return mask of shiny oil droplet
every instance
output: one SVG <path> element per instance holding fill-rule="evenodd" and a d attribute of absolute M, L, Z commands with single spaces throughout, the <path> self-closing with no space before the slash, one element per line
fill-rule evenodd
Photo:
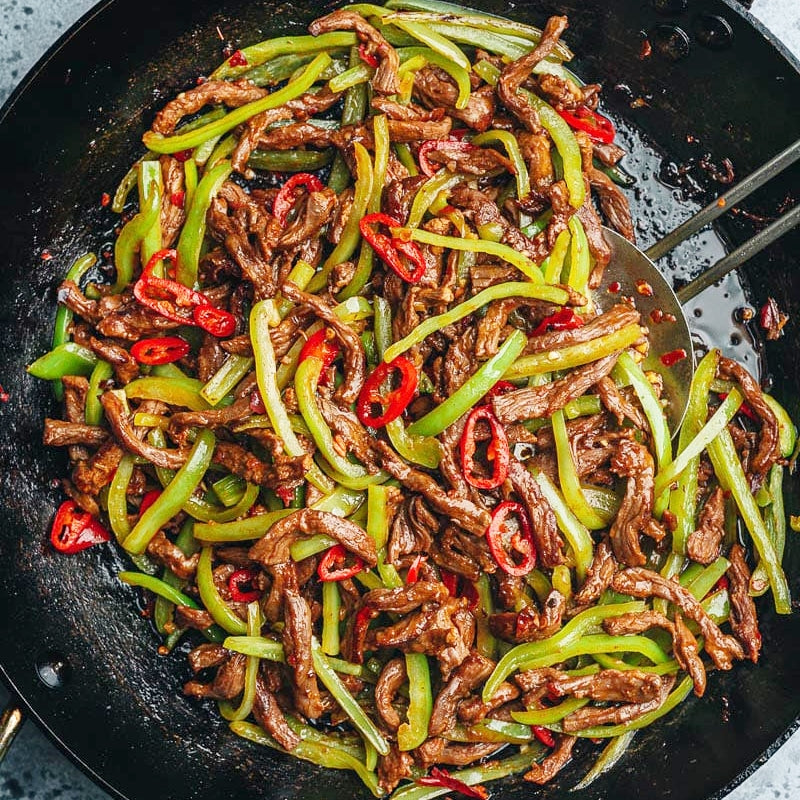
<path fill-rule="evenodd" d="M 64 687 L 71 677 L 72 669 L 67 659 L 61 654 L 56 651 L 51 650 L 43 653 L 38 656 L 35 663 L 35 667 L 37 674 L 40 679 L 48 688 L 55 689 L 60 689 Z"/>
<path fill-rule="evenodd" d="M 650 39 L 654 52 L 665 58 L 675 62 L 687 57 L 690 52 L 690 41 L 686 32 L 681 27 L 670 25 L 658 25 L 650 34 Z"/>
<path fill-rule="evenodd" d="M 732 45 L 734 33 L 730 23 L 722 16 L 704 13 L 697 17 L 693 25 L 695 39 L 701 45 L 709 49 L 718 51 L 726 49 Z"/>

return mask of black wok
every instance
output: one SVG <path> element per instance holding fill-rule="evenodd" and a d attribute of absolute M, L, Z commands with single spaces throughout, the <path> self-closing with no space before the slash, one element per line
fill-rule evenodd
<path fill-rule="evenodd" d="M 63 456 L 40 446 L 42 418 L 56 411 L 48 387 L 25 376 L 24 366 L 47 348 L 56 285 L 71 258 L 102 243 L 113 223 L 99 203 L 141 151 L 138 141 L 158 105 L 220 61 L 217 25 L 234 44 L 253 42 L 284 31 L 296 31 L 330 5 L 307 2 L 114 0 L 88 15 L 49 53 L 7 105 L 0 129 L 4 190 L 0 196 L 1 265 L 0 314 L 5 341 L 0 351 L 0 380 L 12 398 L 0 407 L 0 506 L 5 510 L 0 552 L 0 671 L 38 720 L 72 758 L 113 795 L 129 798 L 321 798 L 361 794 L 352 778 L 266 751 L 230 735 L 212 708 L 181 697 L 178 687 L 187 675 L 182 657 L 158 657 L 156 636 L 137 605 L 137 593 L 114 579 L 124 562 L 111 548 L 94 548 L 73 558 L 56 555 L 44 542 L 59 493 L 50 482 L 64 470 Z M 603 81 L 607 106 L 618 120 L 631 123 L 665 155 L 679 162 L 699 153 L 689 133 L 718 159 L 728 155 L 743 175 L 800 135 L 796 101 L 800 94 L 798 64 L 747 15 L 720 0 L 688 0 L 689 5 L 659 0 L 654 5 L 679 9 L 671 16 L 640 0 L 537 0 L 514 7 L 511 15 L 537 24 L 555 10 L 570 14 L 568 41 L 579 55 L 575 69 L 589 80 Z M 640 733 L 621 766 L 574 799 L 610 797 L 697 800 L 720 796 L 747 773 L 756 760 L 779 745 L 797 723 L 800 707 L 800 617 L 775 618 L 768 600 L 761 604 L 765 645 L 760 666 L 740 665 L 731 673 L 713 675 L 705 699 L 689 699 L 669 719 Z M 650 148 L 627 160 L 630 169 L 643 177 L 634 210 L 643 246 L 693 210 L 652 178 L 662 159 Z M 795 234 L 752 261 L 745 270 L 752 302 L 757 307 L 771 294 L 794 315 L 800 314 L 800 273 L 791 267 L 800 242 Z M 736 280 L 700 300 L 700 328 L 706 344 L 722 344 L 757 369 L 761 351 L 730 325 L 729 312 L 742 302 Z M 800 350 L 796 325 L 790 323 L 787 336 L 769 346 L 767 370 L 778 398 L 797 417 L 800 388 Z M 672 264 L 684 278 L 700 270 L 699 258 L 720 251 L 719 238 L 709 232 L 704 245 L 682 248 Z M 709 13 L 723 16 L 733 28 L 732 46 L 719 49 L 695 43 Z M 564 796 L 592 760 L 582 749 L 573 763 L 540 797 Z M 796 170 L 761 192 L 759 205 L 774 209 L 800 175 Z M 785 562 L 794 594 L 800 598 L 800 546 L 790 537 Z M 681 49 L 664 45 L 670 26 L 678 25 L 693 39 L 688 57 L 673 61 Z M 509 800 L 541 793 L 519 780 L 508 780 L 501 792 Z M 719 226 L 728 242 L 737 243 L 752 231 L 734 219 Z M 641 30 L 652 32 L 653 56 L 640 61 Z M 501 0 L 473 0 L 473 4 L 501 13 L 509 9 Z M 800 509 L 796 479 L 787 488 L 787 509 Z M 55 660 L 67 663 L 55 681 L 47 665 Z M 630 101 L 640 96 L 650 105 L 631 110 Z"/>

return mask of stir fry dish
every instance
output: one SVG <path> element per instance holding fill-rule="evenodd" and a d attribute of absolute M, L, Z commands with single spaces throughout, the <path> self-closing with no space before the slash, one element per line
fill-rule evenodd
<path fill-rule="evenodd" d="M 235 52 L 213 73 L 165 104 L 144 136 L 145 153 L 106 202 L 121 216 L 112 258 L 80 257 L 60 285 L 52 349 L 28 368 L 63 400 L 63 419 L 45 420 L 44 442 L 68 448 L 70 472 L 50 536 L 54 550 L 70 555 L 115 539 L 131 562 L 118 579 L 144 590 L 163 656 L 189 657 L 188 697 L 215 702 L 234 734 L 327 768 L 353 770 L 374 796 L 421 800 L 452 792 L 485 799 L 495 780 L 516 774 L 537 785 L 549 782 L 573 758 L 595 757 L 583 787 L 621 758 L 637 732 L 705 692 L 709 673 L 759 658 L 762 645 L 754 598 L 770 593 L 777 614 L 790 613 L 788 585 L 781 564 L 787 530 L 781 484 L 795 447 L 795 429 L 786 412 L 742 366 L 711 349 L 696 368 L 684 423 L 673 441 L 666 418 L 661 375 L 643 369 L 650 325 L 672 322 L 641 317 L 634 298 L 596 290 L 612 256 L 602 223 L 634 237 L 613 122 L 598 110 L 600 86 L 583 82 L 567 68 L 566 17 L 551 17 L 543 29 L 432 0 L 391 0 L 384 6 L 354 4 L 313 21 L 307 35 L 272 39 Z"/>

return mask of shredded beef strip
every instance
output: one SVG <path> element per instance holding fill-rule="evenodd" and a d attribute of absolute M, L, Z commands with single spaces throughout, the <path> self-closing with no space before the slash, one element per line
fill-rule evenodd
<path fill-rule="evenodd" d="M 595 386 L 596 391 L 604 407 L 615 416 L 619 425 L 622 425 L 625 419 L 630 420 L 637 429 L 647 432 L 650 430 L 643 412 L 624 396 L 611 377 L 604 377 Z"/>
<path fill-rule="evenodd" d="M 105 429 L 98 426 L 92 426 L 77 422 L 69 422 L 61 420 L 47 418 L 44 422 L 43 444 L 50 446 L 65 446 L 82 445 L 88 447 L 100 447 L 108 438 L 108 433 Z"/>
<path fill-rule="evenodd" d="M 571 676 L 564 673 L 550 679 L 548 686 L 550 693 L 558 698 L 568 695 L 578 698 L 588 698 L 595 701 L 607 702 L 640 703 L 648 702 L 660 696 L 663 689 L 663 681 L 660 676 L 634 669 L 622 671 L 611 669 L 602 669 L 596 674 L 581 676 Z"/>
<path fill-rule="evenodd" d="M 404 658 L 399 657 L 391 660 L 384 666 L 375 687 L 375 706 L 381 718 L 389 728 L 396 731 L 402 722 L 398 711 L 394 708 L 393 703 L 400 688 L 407 679 L 407 673 Z"/>
<path fill-rule="evenodd" d="M 492 672 L 495 666 L 493 662 L 476 652 L 472 652 L 466 658 L 452 673 L 449 680 L 436 697 L 429 723 L 428 736 L 437 736 L 452 728 L 456 721 L 456 713 L 459 702 L 483 684 Z"/>
<path fill-rule="evenodd" d="M 305 508 L 296 511 L 274 524 L 264 536 L 249 549 L 250 558 L 264 566 L 271 566 L 290 561 L 290 546 L 300 536 L 312 536 L 318 534 L 324 534 L 332 537 L 349 551 L 362 558 L 369 568 L 377 564 L 377 553 L 374 540 L 359 526 L 347 520 L 327 512 Z"/>
<path fill-rule="evenodd" d="M 578 737 L 563 735 L 557 735 L 556 748 L 539 763 L 534 763 L 531 768 L 522 778 L 527 781 L 542 785 L 549 781 L 567 764 L 571 757 L 572 750 Z"/>
<path fill-rule="evenodd" d="M 631 439 L 620 439 L 617 445 L 617 450 L 611 461 L 611 470 L 619 476 L 628 478 L 625 495 L 610 530 L 610 538 L 616 559 L 629 566 L 642 566 L 646 560 L 640 545 L 639 536 L 644 534 L 658 541 L 665 535 L 665 531 L 653 517 L 655 465 L 651 453 L 646 447 Z"/>
<path fill-rule="evenodd" d="M 443 108 L 447 115 L 463 122 L 469 127 L 480 132 L 487 130 L 492 123 L 495 107 L 494 92 L 491 87 L 485 86 L 471 92 L 467 105 L 464 109 L 456 109 L 455 105 L 458 95 L 458 89 L 455 83 L 447 73 L 435 66 L 427 66 L 415 73 L 413 94 L 424 105 L 432 109 Z"/>
<path fill-rule="evenodd" d="M 280 250 L 296 248 L 305 242 L 320 237 L 323 228 L 329 221 L 333 215 L 337 201 L 336 194 L 330 189 L 325 187 L 320 191 L 312 191 L 308 196 L 304 204 L 299 209 L 296 217 L 284 230 L 277 242 L 276 248 Z"/>
<path fill-rule="evenodd" d="M 108 340 L 102 340 L 93 336 L 88 340 L 89 348 L 101 358 L 111 364 L 115 375 L 120 384 L 124 385 L 139 377 L 139 365 L 127 349 Z"/>
<path fill-rule="evenodd" d="M 705 640 L 705 648 L 717 668 L 727 670 L 731 668 L 733 660 L 741 659 L 745 656 L 741 646 L 735 638 L 724 634 L 708 615 L 697 600 L 683 587 L 675 581 L 663 577 L 657 573 L 640 567 L 632 567 L 615 574 L 611 587 L 616 591 L 639 598 L 652 597 L 661 597 L 679 606 L 684 616 L 692 620 L 698 625 Z"/>
<path fill-rule="evenodd" d="M 183 165 L 175 158 L 169 155 L 161 155 L 160 160 L 162 173 L 163 191 L 160 216 L 161 232 L 161 243 L 164 248 L 172 247 L 186 219 L 185 203 L 184 170 Z"/>
<path fill-rule="evenodd" d="M 724 526 L 725 508 L 724 492 L 720 487 L 716 487 L 706 501 L 700 514 L 698 522 L 698 528 L 690 534 L 686 546 L 687 554 L 692 560 L 705 565 L 710 564 L 719 557 L 721 544 L 725 534 Z"/>
<path fill-rule="evenodd" d="M 490 514 L 467 499 L 450 497 L 434 479 L 425 473 L 409 466 L 397 456 L 393 449 L 381 441 L 375 441 L 374 446 L 379 454 L 383 468 L 404 485 L 409 490 L 420 493 L 437 512 L 446 516 L 458 525 L 476 535 L 482 536 L 491 521 Z"/>
<path fill-rule="evenodd" d="M 243 691 L 244 685 L 246 663 L 247 657 L 238 653 L 232 653 L 221 664 L 214 679 L 211 683 L 203 683 L 196 680 L 192 680 L 184 684 L 183 690 L 185 695 L 201 698 L 209 698 L 229 700 L 234 698 Z"/>
<path fill-rule="evenodd" d="M 556 411 L 563 408 L 569 401 L 584 394 L 588 388 L 610 373 L 619 357 L 619 353 L 615 353 L 575 369 L 565 377 L 541 386 L 527 387 L 493 397 L 491 401 L 495 415 L 502 423 L 511 423 L 536 418 L 549 417 Z"/>
<path fill-rule="evenodd" d="M 253 714 L 259 724 L 277 741 L 280 746 L 289 751 L 293 750 L 301 741 L 300 737 L 290 728 L 278 704 L 276 697 L 268 687 L 263 677 L 259 675 L 256 682 L 256 692 L 253 705 Z"/>
<path fill-rule="evenodd" d="M 194 673 L 200 672 L 202 670 L 219 666 L 231 656 L 229 651 L 221 645 L 209 642 L 199 645 L 191 650 L 187 657 L 191 668 Z"/>
<path fill-rule="evenodd" d="M 371 474 L 378 472 L 376 457 L 372 445 L 372 438 L 353 412 L 344 409 L 321 395 L 317 395 L 318 406 L 323 417 L 336 437 L 335 441 L 341 445 L 343 452 L 352 452 Z"/>
<path fill-rule="evenodd" d="M 389 753 L 385 756 L 380 756 L 378 762 L 378 785 L 387 794 L 393 792 L 401 780 L 410 776 L 412 767 L 414 762 L 411 754 L 400 750 L 396 744 L 391 743 Z"/>
<path fill-rule="evenodd" d="M 359 336 L 354 329 L 342 321 L 333 312 L 333 307 L 320 297 L 304 292 L 288 281 L 282 286 L 281 291 L 286 298 L 311 308 L 318 317 L 335 331 L 344 352 L 344 365 L 345 379 L 335 396 L 345 405 L 355 402 L 364 384 L 366 376 L 366 355 Z"/>
<path fill-rule="evenodd" d="M 163 530 L 159 530 L 147 545 L 147 554 L 166 566 L 176 576 L 184 580 L 189 580 L 194 578 L 199 560 L 199 552 L 187 557 L 180 548 L 167 538 Z"/>
<path fill-rule="evenodd" d="M 463 700 L 459 705 L 457 714 L 460 721 L 470 725 L 474 725 L 486 718 L 489 713 L 517 699 L 521 695 L 518 687 L 508 682 L 502 682 L 489 702 L 484 703 L 479 696 L 474 695 Z"/>
<path fill-rule="evenodd" d="M 618 566 L 607 540 L 603 539 L 595 547 L 592 563 L 588 569 L 586 578 L 580 590 L 573 595 L 573 602 L 575 606 L 580 607 L 588 606 L 597 602 L 602 594 L 610 585 L 614 574 Z"/>
<path fill-rule="evenodd" d="M 215 623 L 209 612 L 203 609 L 196 609 L 188 606 L 176 605 L 174 620 L 177 628 L 190 628 L 203 631 L 211 627 Z"/>
<path fill-rule="evenodd" d="M 521 499 L 530 517 L 532 532 L 538 558 L 541 565 L 548 568 L 564 564 L 563 543 L 554 512 L 543 495 L 536 479 L 513 455 L 509 461 L 508 476 L 515 491 Z"/>
<path fill-rule="evenodd" d="M 177 125 L 183 117 L 197 112 L 207 105 L 221 104 L 234 109 L 267 96 L 268 91 L 255 85 L 249 81 L 244 79 L 235 81 L 207 81 L 196 87 L 181 93 L 173 100 L 166 104 L 162 110 L 157 113 L 152 125 L 152 131 L 166 136 L 173 133 Z"/>
<path fill-rule="evenodd" d="M 345 9 L 341 9 L 313 21 L 309 26 L 309 32 L 315 36 L 328 32 L 339 30 L 354 30 L 358 37 L 379 60 L 379 65 L 371 82 L 373 88 L 378 94 L 387 95 L 397 94 L 399 87 L 398 69 L 400 62 L 396 51 L 377 30 L 359 14 Z"/>
<path fill-rule="evenodd" d="M 539 42 L 532 51 L 516 61 L 511 62 L 503 69 L 497 84 L 497 94 L 507 109 L 513 113 L 531 133 L 538 133 L 541 129 L 538 114 L 523 95 L 518 94 L 521 85 L 529 78 L 534 67 L 550 55 L 569 23 L 566 16 L 554 16 L 549 18 Z"/>
<path fill-rule="evenodd" d="M 744 548 L 737 543 L 731 547 L 728 557 L 730 564 L 727 573 L 729 580 L 729 593 L 731 609 L 730 620 L 732 629 L 735 635 L 742 644 L 746 655 L 753 663 L 757 663 L 761 647 L 762 639 L 759 629 L 755 605 L 749 591 L 751 573 L 745 559 Z"/>
<path fill-rule="evenodd" d="M 561 627 L 562 619 L 566 609 L 566 601 L 563 595 L 556 590 L 552 590 L 543 604 L 541 612 L 537 610 L 531 605 L 527 605 L 519 612 L 506 612 L 496 613 L 489 616 L 489 628 L 495 636 L 509 642 L 518 643 L 528 642 L 548 638 L 556 633 Z"/>
<path fill-rule="evenodd" d="M 585 706 L 567 715 L 562 721 L 562 729 L 569 733 L 578 731 L 594 726 L 608 724 L 625 724 L 661 707 L 665 701 L 675 682 L 674 676 L 659 676 L 651 675 L 658 681 L 658 694 L 650 699 L 637 702 L 629 702 L 616 706 L 599 707 L 590 705 Z"/>
<path fill-rule="evenodd" d="M 771 467 L 780 457 L 779 427 L 776 416 L 764 399 L 763 393 L 757 382 L 749 372 L 736 362 L 721 355 L 717 371 L 719 378 L 733 380 L 738 384 L 747 404 L 761 424 L 758 448 L 753 455 L 749 465 L 749 475 L 751 488 L 754 492 L 761 486 L 767 473 Z"/>

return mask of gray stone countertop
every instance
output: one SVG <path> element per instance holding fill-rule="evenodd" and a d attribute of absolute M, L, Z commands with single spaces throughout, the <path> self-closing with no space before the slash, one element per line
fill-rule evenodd
<path fill-rule="evenodd" d="M 0 0 L 0 104 L 48 47 L 75 21 L 94 4 L 94 0 Z M 22 730 L 0 770 L 0 800 L 108 800 L 108 795 L 93 784 L 65 758 L 33 724 L 29 723 Z M 793 800 L 800 797 L 800 732 L 798 732 L 764 765 L 723 800 Z M 800 0 L 755 0 L 751 12 L 780 37 L 793 53 L 800 56 Z M 8 701 L 8 692 L 0 684 L 0 707 Z"/>

